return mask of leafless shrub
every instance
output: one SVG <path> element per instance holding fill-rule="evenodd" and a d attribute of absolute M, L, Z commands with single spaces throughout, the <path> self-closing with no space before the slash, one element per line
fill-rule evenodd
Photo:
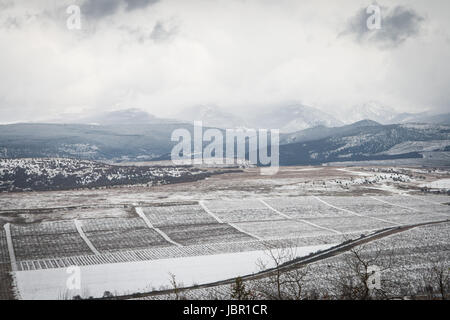
<path fill-rule="evenodd" d="M 369 249 L 363 245 L 353 248 L 343 255 L 341 261 L 330 266 L 330 270 L 327 276 L 327 286 L 329 289 L 330 298 L 345 300 L 359 300 L 382 299 L 387 299 L 392 296 L 392 291 L 396 286 L 395 280 L 382 276 L 390 273 L 394 265 L 394 254 L 389 250 L 384 250 L 378 246 L 373 246 Z"/>
<path fill-rule="evenodd" d="M 422 277 L 423 279 L 424 287 L 422 290 L 426 295 L 427 299 L 438 299 L 447 300 L 450 295 L 450 278 L 449 276 L 450 272 L 450 267 L 447 261 L 441 257 L 437 257 L 432 259 L 431 263 L 425 270 Z"/>
<path fill-rule="evenodd" d="M 182 288 L 182 284 L 177 283 L 175 274 L 169 273 L 171 285 L 173 292 L 175 301 L 176 300 L 186 300 L 186 298 L 185 296 L 180 294 L 180 285 Z"/>
<path fill-rule="evenodd" d="M 241 277 L 236 277 L 235 282 L 231 287 L 231 299 L 240 300 L 248 300 L 252 298 L 253 296 L 251 291 L 247 289 L 245 284 Z"/>
<path fill-rule="evenodd" d="M 283 266 L 286 262 L 294 260 L 297 256 L 295 246 L 292 246 L 280 248 L 268 248 L 267 253 L 273 266 L 272 270 L 267 277 L 264 278 L 255 282 L 255 289 L 257 296 L 263 299 L 290 300 L 299 300 L 309 298 L 305 289 L 305 279 L 308 273 L 308 268 L 301 266 L 284 271 Z M 267 270 L 268 266 L 260 260 L 258 263 L 260 270 Z"/>

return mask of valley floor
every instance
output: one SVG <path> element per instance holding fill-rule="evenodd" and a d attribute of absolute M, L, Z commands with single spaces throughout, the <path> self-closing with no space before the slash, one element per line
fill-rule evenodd
<path fill-rule="evenodd" d="M 450 214 L 449 198 L 437 183 L 439 193 L 424 193 L 423 184 L 434 186 L 433 182 L 448 179 L 450 175 L 445 169 L 375 167 L 371 168 L 319 167 L 284 167 L 274 176 L 258 175 L 258 169 L 248 169 L 241 173 L 230 173 L 193 182 L 149 187 L 128 187 L 109 189 L 22 193 L 2 193 L 0 199 L 0 264 L 1 298 L 26 298 L 69 299 L 77 295 L 84 297 L 102 297 L 106 290 L 117 296 L 164 289 L 171 287 L 173 274 L 177 281 L 187 286 L 212 282 L 259 272 L 262 264 L 270 268 L 267 252 L 287 248 L 296 248 L 296 258 L 383 230 L 430 222 L 448 221 Z M 432 246 L 448 260 L 449 232 L 438 234 L 428 232 Z M 81 273 L 81 288 L 74 291 L 66 286 L 70 276 L 66 269 L 71 266 L 79 266 Z"/>

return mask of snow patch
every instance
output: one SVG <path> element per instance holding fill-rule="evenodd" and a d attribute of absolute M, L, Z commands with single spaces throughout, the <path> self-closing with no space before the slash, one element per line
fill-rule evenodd
<path fill-rule="evenodd" d="M 188 286 L 213 282 L 254 273 L 260 271 L 257 263 L 262 261 L 268 268 L 273 267 L 273 261 L 266 250 L 203 256 L 163 259 L 157 260 L 85 266 L 80 266 L 81 274 L 81 289 L 68 291 L 66 283 L 70 276 L 65 268 L 55 269 L 47 269 L 28 271 L 19 271 L 15 272 L 18 290 L 22 299 L 30 300 L 41 299 L 70 299 L 77 295 L 84 297 L 102 297 L 105 291 L 118 295 L 130 294 L 140 292 L 146 292 L 163 288 L 170 288 L 170 274 L 176 275 L 176 280 L 179 285 Z M 294 255 L 299 257 L 335 246 L 337 244 L 328 244 L 293 248 Z"/>

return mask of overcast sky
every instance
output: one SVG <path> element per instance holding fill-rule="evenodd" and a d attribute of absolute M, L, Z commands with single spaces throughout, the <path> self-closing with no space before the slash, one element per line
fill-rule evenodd
<path fill-rule="evenodd" d="M 234 112 L 256 110 L 262 106 L 277 105 L 295 101 L 333 113 L 370 101 L 404 112 L 419 112 L 427 110 L 450 112 L 450 0 L 394 1 L 377 1 L 381 9 L 381 30 L 370 30 L 366 27 L 366 9 L 373 1 L 228 0 L 0 0 L 0 123 L 44 119 L 63 113 L 140 108 L 159 116 L 169 116 L 186 107 L 199 104 L 213 104 Z M 69 30 L 66 25 L 69 15 L 65 11 L 70 4 L 81 7 L 81 30 Z"/>

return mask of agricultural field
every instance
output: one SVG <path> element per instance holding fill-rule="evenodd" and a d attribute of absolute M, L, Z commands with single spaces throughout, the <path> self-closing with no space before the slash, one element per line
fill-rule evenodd
<path fill-rule="evenodd" d="M 152 225 L 156 227 L 161 227 L 183 225 L 208 224 L 217 222 L 214 218 L 207 213 L 200 205 L 181 205 L 177 206 L 162 206 L 146 207 L 142 208 L 144 213 Z"/>
<path fill-rule="evenodd" d="M 421 195 L 414 195 L 415 198 L 422 200 L 426 202 L 437 204 L 446 204 L 450 203 L 450 197 L 446 195 L 436 195 L 432 194 L 434 195 L 429 195 L 425 196 Z"/>
<path fill-rule="evenodd" d="M 12 289 L 12 279 L 10 276 L 11 269 L 11 265 L 9 255 L 7 244 L 6 233 L 4 229 L 0 227 L 0 300 L 4 300 L 13 298 Z"/>
<path fill-rule="evenodd" d="M 301 219 L 316 217 L 342 217 L 348 215 L 348 214 L 336 208 L 331 207 L 322 202 L 318 201 L 317 198 L 310 196 L 303 197 L 296 197 L 269 199 L 264 201 L 268 204 L 273 208 L 284 214 L 288 215 L 289 217 Z"/>
<path fill-rule="evenodd" d="M 449 211 L 447 206 L 443 205 L 439 202 L 431 203 L 425 199 L 419 199 L 409 196 L 372 196 L 360 198 L 354 197 L 341 197 L 325 196 L 320 199 L 330 205 L 340 209 L 344 213 L 348 215 L 358 215 L 362 217 L 366 217 L 396 225 L 401 225 L 411 223 L 428 222 L 438 220 L 444 220 L 448 218 Z"/>
<path fill-rule="evenodd" d="M 328 236 L 334 233 L 330 230 L 322 229 L 300 221 L 290 220 L 277 220 L 273 221 L 263 221 L 241 222 L 234 224 L 239 228 L 255 236 L 260 239 L 268 240 L 272 239 L 293 238 L 303 238 L 312 237 L 319 238 L 322 236 Z"/>
<path fill-rule="evenodd" d="M 187 225 L 181 226 L 171 226 L 161 227 L 160 229 L 171 238 L 175 242 L 185 246 L 206 243 L 220 243 L 233 242 L 248 241 L 255 240 L 246 234 L 239 231 L 227 224 L 215 223 L 210 224 Z"/>
<path fill-rule="evenodd" d="M 0 264 L 5 263 L 9 263 L 9 257 L 7 245 L 6 235 L 4 230 L 0 229 Z"/>
<path fill-rule="evenodd" d="M 450 222 L 420 226 L 371 242 L 349 252 L 304 265 L 295 271 L 287 272 L 292 277 L 299 276 L 301 287 L 292 287 L 283 285 L 281 289 L 281 298 L 287 299 L 298 298 L 310 298 L 343 299 L 342 292 L 343 279 L 351 279 L 356 280 L 356 276 L 349 271 L 351 265 L 355 266 L 356 256 L 364 262 L 375 264 L 381 269 L 380 277 L 381 289 L 376 293 L 379 297 L 400 298 L 406 296 L 411 299 L 436 298 L 441 294 L 439 281 L 436 272 L 448 270 L 450 266 L 450 246 L 448 242 L 450 235 Z M 186 290 L 178 294 L 184 299 L 230 299 L 232 292 L 232 284 L 219 284 L 219 285 Z M 246 289 L 252 294 L 253 299 L 279 298 L 278 293 L 267 284 L 274 282 L 276 278 L 269 275 L 260 279 L 245 280 Z M 175 299 L 175 294 L 149 294 L 136 299 L 152 300 L 157 299 Z M 286 255 L 280 254 L 281 261 L 289 259 L 290 251 L 285 251 Z M 301 297 L 295 296 L 299 292 L 294 292 L 296 288 L 301 288 Z M 443 284 L 448 288 L 448 282 Z"/>
<path fill-rule="evenodd" d="M 155 231 L 148 229 L 139 229 L 135 230 L 114 230 L 98 232 L 90 232 L 85 234 L 99 252 L 106 252 L 124 250 L 132 250 L 152 247 L 163 247 L 171 245 Z"/>
<path fill-rule="evenodd" d="M 80 220 L 82 225 L 83 231 L 87 234 L 98 232 L 107 231 L 115 231 L 121 233 L 131 230 L 136 229 L 145 229 L 146 226 L 143 220 L 139 218 L 100 218 L 96 219 L 88 219 Z"/>
<path fill-rule="evenodd" d="M 171 285 L 169 273 L 176 273 L 177 279 L 185 284 L 204 283 L 257 272 L 256 259 L 267 261 L 267 251 L 295 247 L 299 255 L 309 255 L 345 243 L 372 236 L 377 233 L 414 225 L 449 220 L 450 198 L 443 194 L 428 194 L 421 191 L 415 181 L 418 174 L 427 180 L 440 175 L 435 169 L 430 173 L 410 170 L 390 172 L 388 168 L 381 171 L 352 168 L 312 168 L 284 168 L 273 178 L 251 175 L 251 168 L 242 174 L 226 174 L 183 184 L 164 185 L 145 188 L 140 186 L 88 191 L 84 190 L 2 194 L 0 216 L 0 259 L 2 283 L 18 283 L 17 292 L 7 291 L 3 296 L 21 298 L 55 298 L 92 295 L 99 298 L 105 290 L 120 295 L 157 290 Z M 431 253 L 448 244 L 448 230 L 432 225 L 412 229 L 384 239 L 396 238 L 403 235 L 397 256 L 411 261 L 429 248 Z M 65 293 L 65 270 L 74 265 L 82 268 L 88 275 L 82 292 Z M 416 252 L 411 252 L 415 239 L 406 249 L 407 237 L 414 230 L 423 230 L 427 246 L 417 245 Z M 206 272 L 204 277 L 196 277 L 201 263 L 203 268 L 217 268 Z M 7 246 L 7 237 L 11 237 L 12 249 Z M 241 268 L 233 267 L 233 261 L 239 261 Z M 442 236 L 434 235 L 434 231 L 443 232 Z M 9 261 L 10 253 L 15 261 Z M 380 176 L 390 175 L 386 180 Z M 49 281 L 46 287 L 42 281 Z M 138 281 L 137 277 L 148 280 Z M 37 286 L 43 286 L 42 292 Z"/>
<path fill-rule="evenodd" d="M 54 222 L 48 222 L 26 225 L 11 225 L 11 236 L 15 255 L 18 260 L 24 260 L 65 257 L 88 254 L 92 252 L 79 235 L 73 221 L 56 221 Z"/>
<path fill-rule="evenodd" d="M 415 212 L 414 210 L 403 206 L 396 206 L 387 202 L 382 202 L 373 197 L 356 198 L 352 197 L 341 197 L 325 196 L 320 199 L 336 207 L 365 216 L 377 217 L 382 216 L 390 216 L 398 214 L 411 214 Z M 406 199 L 404 196 L 399 198 L 404 202 Z M 393 199 L 397 197 L 387 197 Z"/>
<path fill-rule="evenodd" d="M 423 199 L 417 199 L 413 197 L 407 197 L 407 199 L 401 198 L 381 196 L 375 198 L 388 203 L 394 205 L 401 208 L 404 207 L 416 212 L 422 213 L 427 214 L 425 213 L 435 214 L 442 217 L 448 216 L 449 214 L 448 208 L 438 203 L 432 203 L 429 201 L 423 201 Z"/>
<path fill-rule="evenodd" d="M 283 219 L 279 215 L 271 210 L 260 201 L 248 199 L 244 200 L 234 199 L 235 200 L 209 201 L 205 202 L 205 206 L 215 215 L 221 220 L 227 222 L 240 222 L 249 221 L 272 220 Z"/>
<path fill-rule="evenodd" d="M 155 248 L 169 246 L 172 244 L 167 241 L 156 231 L 147 227 L 145 223 L 142 219 L 138 218 L 110 218 L 90 219 L 80 220 L 82 230 L 95 249 L 102 253 L 107 252 L 111 252 L 123 250 L 133 250 L 145 248 Z"/>
<path fill-rule="evenodd" d="M 444 223 L 422 226 L 369 243 L 360 248 L 360 256 L 367 260 L 372 259 L 372 263 L 377 265 L 382 269 L 381 278 L 383 287 L 390 295 L 397 296 L 401 296 L 408 293 L 414 295 L 422 295 L 426 293 L 427 277 L 433 277 L 433 269 L 439 266 L 444 268 L 442 270 L 448 269 L 450 265 L 450 247 L 448 241 L 450 237 L 450 223 Z M 320 274 L 319 278 L 331 280 L 337 279 L 342 271 L 346 266 L 345 259 L 352 255 L 348 253 L 342 256 L 334 257 L 312 265 L 310 278 L 315 273 Z M 314 289 L 324 292 L 328 283 L 325 282 Z M 324 273 L 324 270 L 331 270 L 335 271 Z"/>
<path fill-rule="evenodd" d="M 28 260 L 33 259 L 40 259 L 58 257 L 65 257 L 88 254 L 91 252 L 85 244 L 79 237 L 78 233 L 69 233 L 67 234 L 39 235 L 34 235 L 18 237 L 14 237 L 13 244 L 15 249 L 16 257 L 20 259 Z"/>
<path fill-rule="evenodd" d="M 326 217 L 312 218 L 304 219 L 307 221 L 323 227 L 335 230 L 342 233 L 362 232 L 367 231 L 371 231 L 379 229 L 382 229 L 395 226 L 391 223 L 387 222 L 373 219 L 365 217 L 355 216 L 345 216 L 347 217 L 332 218 Z"/>

